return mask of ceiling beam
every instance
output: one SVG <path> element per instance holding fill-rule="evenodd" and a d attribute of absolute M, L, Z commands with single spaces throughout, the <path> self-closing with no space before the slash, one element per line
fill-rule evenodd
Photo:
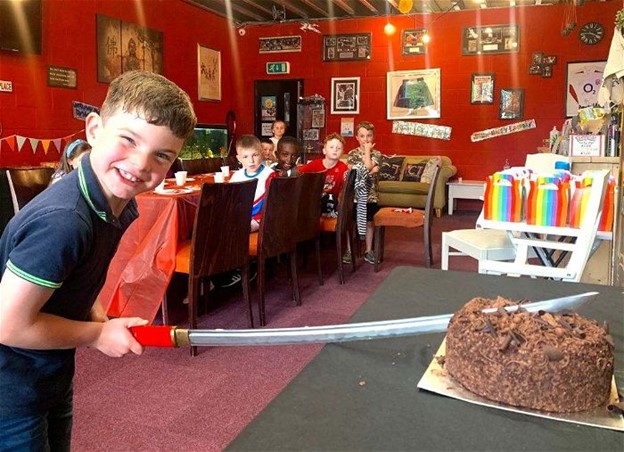
<path fill-rule="evenodd" d="M 329 11 L 325 9 L 319 4 L 312 0 L 302 0 L 302 2 L 319 13 L 325 15 L 325 16 L 329 16 Z"/>
<path fill-rule="evenodd" d="M 285 8 L 285 9 L 290 11 L 304 19 L 309 19 L 309 15 L 307 12 L 300 9 L 294 6 L 293 5 L 294 2 L 290 0 L 273 0 L 275 4 L 276 3 Z M 284 18 L 287 19 L 289 18 Z"/>
<path fill-rule="evenodd" d="M 333 4 L 337 5 L 340 8 L 347 13 L 353 16 L 355 12 L 353 8 L 348 5 L 344 0 L 330 0 Z"/>
<path fill-rule="evenodd" d="M 358 1 L 362 4 L 372 12 L 375 14 L 379 14 L 379 12 L 369 1 L 365 0 L 360 0 Z"/>

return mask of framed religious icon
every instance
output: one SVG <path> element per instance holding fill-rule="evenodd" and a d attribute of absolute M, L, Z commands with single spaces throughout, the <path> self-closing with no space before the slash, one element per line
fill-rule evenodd
<path fill-rule="evenodd" d="M 137 69 L 149 71 L 163 75 L 163 32 L 102 15 L 96 14 L 97 67 L 97 82 L 108 83 L 124 72 Z"/>
<path fill-rule="evenodd" d="M 199 100 L 206 100 L 221 101 L 221 52 L 198 44 L 198 94 Z"/>
<path fill-rule="evenodd" d="M 402 31 L 402 55 L 421 55 L 426 54 L 426 50 L 427 46 L 423 36 L 427 35 L 427 29 L 422 28 L 420 29 L 406 29 Z"/>
<path fill-rule="evenodd" d="M 571 62 L 567 64 L 566 83 L 566 96 L 565 115 L 568 117 L 576 116 L 579 109 L 593 106 L 597 101 L 598 97 L 598 93 L 603 81 L 603 75 L 606 64 L 606 61 L 591 61 L 589 62 Z"/>
<path fill-rule="evenodd" d="M 358 34 L 349 34 L 323 35 L 323 61 L 341 61 L 364 60 L 369 60 L 371 56 L 371 33 L 360 33 Z"/>
<path fill-rule="evenodd" d="M 507 24 L 505 25 L 475 26 L 464 28 L 462 38 L 462 51 L 463 55 L 475 55 L 501 53 L 515 53 L 519 52 L 520 42 L 518 25 L 514 24 Z"/>
<path fill-rule="evenodd" d="M 494 73 L 473 73 L 471 80 L 471 95 L 470 100 L 471 104 L 492 104 L 494 101 Z"/>
<path fill-rule="evenodd" d="M 387 72 L 387 119 L 440 118 L 440 69 L 433 69 Z"/>
<path fill-rule="evenodd" d="M 524 100 L 524 89 L 520 88 L 503 88 L 500 93 L 500 119 L 519 119 L 523 118 Z"/>
<path fill-rule="evenodd" d="M 338 77 L 331 79 L 331 114 L 359 114 L 360 77 Z"/>

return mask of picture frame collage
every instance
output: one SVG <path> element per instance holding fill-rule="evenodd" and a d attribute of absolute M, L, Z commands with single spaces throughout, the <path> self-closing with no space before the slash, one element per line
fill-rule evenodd
<path fill-rule="evenodd" d="M 540 75 L 544 78 L 552 77 L 553 70 L 553 66 L 557 63 L 557 56 L 553 55 L 546 55 L 542 52 L 532 52 L 531 63 L 528 70 L 529 75 Z"/>

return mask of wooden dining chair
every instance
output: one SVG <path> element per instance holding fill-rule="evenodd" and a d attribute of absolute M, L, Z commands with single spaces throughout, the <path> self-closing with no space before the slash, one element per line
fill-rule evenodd
<path fill-rule="evenodd" d="M 298 208 L 302 183 L 302 177 L 276 177 L 271 180 L 268 187 L 263 208 L 263 214 L 259 230 L 249 235 L 249 255 L 257 259 L 257 285 L 260 326 L 266 325 L 265 302 L 266 280 L 266 263 L 267 259 L 284 255 L 288 256 L 293 299 L 296 305 L 301 305 L 301 300 L 297 278 L 296 229 L 298 225 Z"/>
<path fill-rule="evenodd" d="M 211 276 L 241 268 L 243 296 L 248 306 L 249 327 L 254 327 L 253 311 L 249 288 L 249 264 L 248 241 L 250 230 L 250 221 L 257 180 L 253 179 L 248 181 L 223 184 L 203 184 L 199 204 L 197 208 L 191 240 L 179 243 L 176 255 L 175 272 L 189 274 L 188 289 L 188 300 L 189 324 L 191 329 L 197 328 L 198 306 L 202 282 Z M 167 316 L 166 296 L 163 300 L 163 321 Z M 197 352 L 196 347 L 192 347 L 191 352 L 194 357 Z M 204 296 L 210 291 L 205 289 Z"/>
<path fill-rule="evenodd" d="M 336 251 L 337 259 L 338 278 L 341 285 L 345 283 L 342 257 L 344 252 L 343 247 L 343 239 L 348 241 L 351 250 L 356 250 L 356 236 L 354 214 L 355 181 L 356 171 L 349 171 L 346 176 L 345 183 L 340 194 L 338 202 L 337 217 L 321 217 L 320 224 L 320 230 L 324 233 L 331 233 L 335 234 Z M 356 271 L 356 259 L 351 259 L 352 272 Z"/>
<path fill-rule="evenodd" d="M 44 167 L 38 167 L 36 168 L 11 168 L 6 170 L 6 174 L 13 204 L 14 213 L 16 213 L 36 196 L 49 186 L 53 172 L 54 174 L 54 168 Z"/>
<path fill-rule="evenodd" d="M 325 179 L 325 172 L 318 172 L 316 173 L 304 173 L 300 176 L 302 185 L 300 199 L 298 207 L 298 223 L 296 232 L 297 234 L 296 240 L 298 244 L 314 241 L 318 278 L 320 286 L 324 284 L 321 264 L 320 241 L 320 228 L 319 221 L 322 209 L 321 200 Z"/>
<path fill-rule="evenodd" d="M 179 159 L 179 169 L 183 171 L 187 171 L 187 174 L 189 175 L 203 174 L 220 171 L 221 163 L 221 159 L 209 158 L 202 158 L 198 159 Z"/>
<path fill-rule="evenodd" d="M 435 191 L 435 187 L 439 174 L 440 168 L 438 164 L 435 169 L 431 178 L 425 206 L 424 210 L 409 208 L 409 210 L 404 208 L 386 207 L 381 208 L 374 216 L 375 233 L 374 242 L 374 252 L 375 258 L 374 267 L 374 271 L 377 272 L 379 263 L 383 261 L 384 251 L 385 228 L 390 226 L 399 227 L 414 228 L 423 227 L 425 262 L 426 267 L 430 268 L 433 262 L 432 251 L 431 228 L 434 213 L 433 204 L 433 199 Z"/>

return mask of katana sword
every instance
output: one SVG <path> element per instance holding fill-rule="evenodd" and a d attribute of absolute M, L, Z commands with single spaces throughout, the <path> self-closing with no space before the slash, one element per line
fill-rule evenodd
<path fill-rule="evenodd" d="M 129 328 L 137 341 L 144 346 L 161 347 L 204 346 L 247 346 L 328 343 L 368 340 L 372 339 L 444 332 L 453 314 L 437 315 L 403 319 L 308 327 L 255 329 L 198 329 L 192 330 L 179 328 L 175 326 L 135 326 Z M 531 303 L 513 305 L 505 308 L 509 312 L 514 312 L 520 309 L 530 312 L 547 311 L 552 312 L 575 308 L 596 297 L 599 292 L 587 292 L 580 294 Z M 497 311 L 496 307 L 482 310 L 487 313 Z"/>

